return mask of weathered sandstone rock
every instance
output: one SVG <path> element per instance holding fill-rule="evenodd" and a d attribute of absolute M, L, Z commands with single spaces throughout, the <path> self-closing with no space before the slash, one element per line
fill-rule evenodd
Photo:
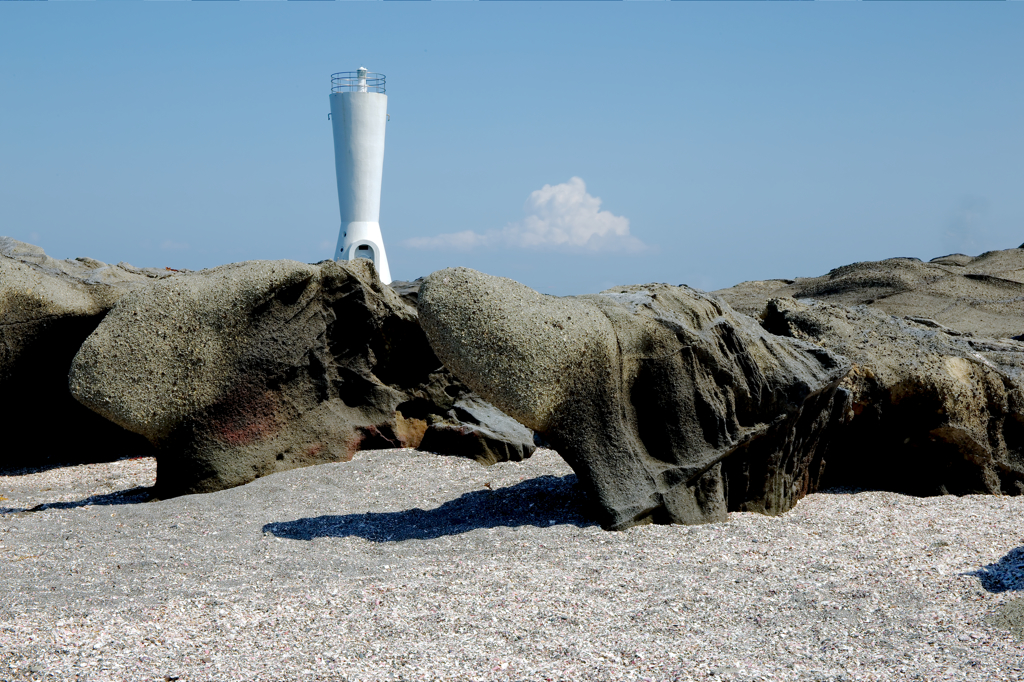
<path fill-rule="evenodd" d="M 846 424 L 837 432 L 826 452 L 823 485 L 867 487 L 918 495 L 986 493 L 1024 494 L 1024 376 L 1024 342 L 966 337 L 925 318 L 901 319 L 869 306 L 845 307 L 833 304 L 785 299 L 771 299 L 763 314 L 763 326 L 772 333 L 807 340 L 848 358 L 855 364 L 842 384 L 851 397 Z"/>
<path fill-rule="evenodd" d="M 161 496 L 210 491 L 243 484 L 259 476 L 304 465 L 350 459 L 357 449 L 417 446 L 432 423 L 446 421 L 457 400 L 469 392 L 438 362 L 419 326 L 415 312 L 378 279 L 369 260 L 341 264 L 328 261 L 313 266 L 292 261 L 256 261 L 228 265 L 167 280 L 125 295 L 84 343 L 71 366 L 70 385 L 75 397 L 93 410 L 125 428 L 142 435 L 158 446 L 157 493 Z M 480 435 L 463 434 L 472 441 Z"/>
<path fill-rule="evenodd" d="M 437 354 L 451 371 L 492 404 L 547 438 L 574 469 L 604 527 L 618 529 L 645 522 L 699 523 L 724 519 L 727 509 L 751 509 L 776 514 L 786 511 L 818 483 L 821 441 L 843 412 L 835 409 L 835 392 L 849 365 L 845 360 L 811 343 L 769 335 L 752 319 L 735 313 L 718 299 L 689 288 L 655 284 L 617 288 L 598 295 L 560 298 L 544 296 L 516 282 L 457 267 L 432 273 L 420 289 L 418 306 L 422 326 Z"/>
<path fill-rule="evenodd" d="M 172 274 L 166 271 L 141 271 L 127 264 L 109 265 L 89 259 L 59 260 L 47 256 L 41 248 L 6 237 L 0 237 L 0 425 L 3 431 L 0 464 L 1 468 L 19 468 L 63 461 L 104 461 L 125 456 L 152 455 L 152 448 L 146 440 L 107 421 L 78 403 L 68 391 L 68 370 L 79 347 L 120 297 L 130 290 Z"/>
<path fill-rule="evenodd" d="M 932 320 L 948 328 L 985 337 L 1008 338 L 1024 335 L 1024 248 L 988 252 L 976 257 L 957 254 L 934 259 L 926 263 L 914 258 L 895 258 L 874 262 L 855 263 L 838 268 L 821 277 L 747 282 L 715 292 L 737 310 L 753 316 L 760 315 L 768 299 L 787 297 L 816 300 L 848 306 L 867 304 L 898 317 L 918 317 Z"/>

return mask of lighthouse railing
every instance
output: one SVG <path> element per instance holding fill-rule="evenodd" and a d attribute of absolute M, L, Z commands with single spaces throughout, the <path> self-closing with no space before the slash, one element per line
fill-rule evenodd
<path fill-rule="evenodd" d="M 369 72 L 362 73 L 356 72 L 340 72 L 332 74 L 332 93 L 349 92 L 368 92 L 385 93 L 385 78 L 384 74 Z"/>

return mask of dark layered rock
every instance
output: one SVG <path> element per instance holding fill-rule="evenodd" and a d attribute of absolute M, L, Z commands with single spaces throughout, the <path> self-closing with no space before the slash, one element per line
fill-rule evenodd
<path fill-rule="evenodd" d="M 687 287 L 652 285 L 617 288 L 598 295 L 560 298 L 545 296 L 512 281 L 457 267 L 430 274 L 419 293 L 420 320 L 433 348 L 451 371 L 487 400 L 548 440 L 574 469 L 591 502 L 593 512 L 606 528 L 618 529 L 645 522 L 699 523 L 724 519 L 728 509 L 749 509 L 775 514 L 784 512 L 819 484 L 823 440 L 843 415 L 836 391 L 849 366 L 845 360 L 811 343 L 767 334 L 753 319 L 736 313 L 718 299 Z"/>
<path fill-rule="evenodd" d="M 848 307 L 814 301 L 772 299 L 763 313 L 763 326 L 772 333 L 808 341 L 850 359 L 855 365 L 842 383 L 850 398 L 845 423 L 828 446 L 823 485 L 873 488 L 918 495 L 987 493 L 992 494 L 1024 494 L 1024 376 L 1024 343 L 967 336 L 926 318 L 897 318 L 870 306 Z"/>
<path fill-rule="evenodd" d="M 1024 248 L 986 252 L 978 257 L 955 254 L 923 262 L 914 258 L 895 258 L 874 262 L 861 262 L 838 268 L 821 277 L 747 282 L 715 292 L 737 310 L 755 316 L 761 314 L 768 299 L 786 297 L 817 300 L 846 306 L 870 305 L 896 317 L 912 317 L 932 320 L 947 328 L 984 337 L 1011 338 L 1024 335 Z"/>
<path fill-rule="evenodd" d="M 157 492 L 161 497 L 229 488 L 274 472 L 322 462 L 348 460 L 360 448 L 417 447 L 431 424 L 450 420 L 451 409 L 470 392 L 440 365 L 419 326 L 415 311 L 379 281 L 370 261 L 361 259 L 347 263 L 324 262 L 313 266 L 292 261 L 255 261 L 224 266 L 162 281 L 124 296 L 83 344 L 72 364 L 69 379 L 73 396 L 100 415 L 146 438 L 158 447 Z"/>
<path fill-rule="evenodd" d="M 417 306 L 419 290 L 425 278 L 421 277 L 411 281 L 392 281 L 388 286 L 399 295 L 402 300 L 413 308 Z"/>
<path fill-rule="evenodd" d="M 92 259 L 60 260 L 49 257 L 41 248 L 0 236 L 0 426 L 3 432 L 3 446 L 0 450 L 0 469 L 42 466 L 62 462 L 106 461 L 126 456 L 152 455 L 152 448 L 145 439 L 110 422 L 79 404 L 68 391 L 68 372 L 77 350 L 116 302 L 129 291 L 170 275 L 169 271 L 141 270 L 124 263 L 112 266 Z"/>
<path fill-rule="evenodd" d="M 486 465 L 504 461 L 521 461 L 532 455 L 536 448 L 533 432 L 526 428 L 491 405 L 475 396 L 470 395 L 455 402 L 445 419 L 433 421 L 428 427 L 419 446 L 420 450 L 470 458 Z"/>

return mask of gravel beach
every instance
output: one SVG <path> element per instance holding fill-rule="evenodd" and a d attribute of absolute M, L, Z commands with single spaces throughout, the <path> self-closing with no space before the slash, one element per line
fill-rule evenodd
<path fill-rule="evenodd" d="M 276 474 L 230 490 L 149 502 L 156 461 L 144 458 L 40 470 L 6 471 L 0 477 L 0 680 L 1024 680 L 1024 650 L 1015 601 L 1024 587 L 1024 497 L 981 496 L 916 498 L 885 492 L 832 491 L 809 496 L 781 518 L 731 512 L 728 522 L 701 526 L 645 526 L 609 533 L 584 519 L 573 473 L 554 451 L 540 449 L 529 461 L 484 467 L 472 461 L 407 450 L 362 451 L 349 463 L 327 464 Z"/>

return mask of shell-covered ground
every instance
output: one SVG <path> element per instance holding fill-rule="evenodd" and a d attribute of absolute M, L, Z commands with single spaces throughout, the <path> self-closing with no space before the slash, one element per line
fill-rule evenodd
<path fill-rule="evenodd" d="M 609 533 L 586 520 L 573 473 L 552 450 L 540 450 L 529 461 L 484 467 L 472 461 L 407 450 L 359 452 L 353 461 L 289 471 L 216 493 L 148 502 L 156 464 L 150 458 L 10 473 L 0 477 L 0 680 L 476 680 L 1024 680 L 1024 650 L 1017 599 L 1024 588 L 1024 497 L 915 497 L 877 491 L 833 491 L 809 496 L 780 518 L 733 512 L 726 523 L 698 526 L 647 526 Z"/>

